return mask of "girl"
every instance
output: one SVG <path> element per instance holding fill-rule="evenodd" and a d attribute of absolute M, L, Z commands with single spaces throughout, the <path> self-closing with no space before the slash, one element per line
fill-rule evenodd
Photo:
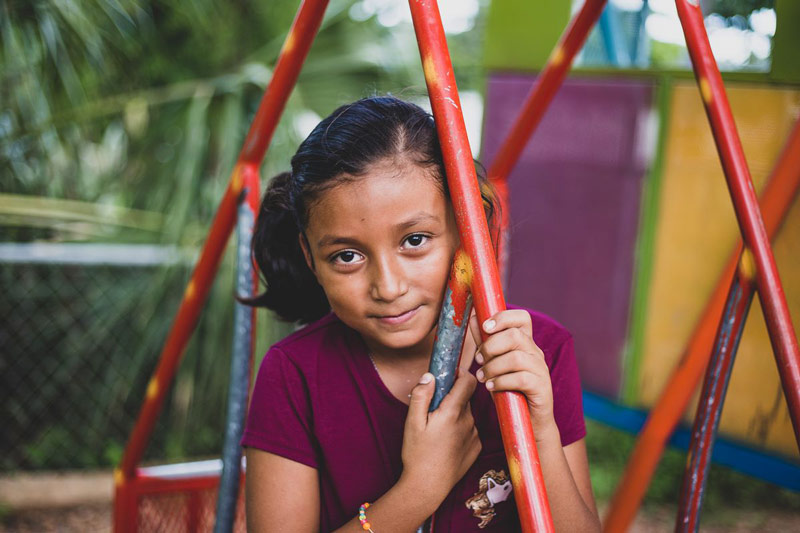
<path fill-rule="evenodd" d="M 435 531 L 515 531 L 519 525 L 491 392 L 518 390 L 527 397 L 555 528 L 563 532 L 600 529 L 589 479 L 579 381 L 571 337 L 563 327 L 541 313 L 517 309 L 500 312 L 480 326 L 473 314 L 455 386 L 435 412 L 427 413 L 434 389 L 433 376 L 427 372 L 446 280 L 459 239 L 445 181 L 443 163 L 433 118 L 419 107 L 391 97 L 373 97 L 337 109 L 311 132 L 292 159 L 292 172 L 274 177 L 265 195 L 253 239 L 253 253 L 267 284 L 266 292 L 251 302 L 273 309 L 282 319 L 310 324 L 269 349 L 258 373 L 242 444 L 247 448 L 246 505 L 249 531 L 336 531 L 413 532 L 432 515 Z M 481 345 L 479 326 L 491 336 Z"/>

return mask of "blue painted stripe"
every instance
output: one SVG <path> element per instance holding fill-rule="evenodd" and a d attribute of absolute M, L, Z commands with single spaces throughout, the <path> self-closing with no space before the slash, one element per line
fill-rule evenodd
<path fill-rule="evenodd" d="M 726 439 L 717 438 L 711 459 L 716 463 L 724 465 L 743 473 L 792 490 L 800 491 L 800 465 L 778 456 L 765 453 Z M 584 413 L 587 417 L 615 428 L 635 434 L 639 432 L 645 422 L 648 412 L 644 410 L 620 405 L 593 393 L 583 392 Z M 691 438 L 691 428 L 681 425 L 673 433 L 669 441 L 670 445 L 683 450 L 688 450 Z"/>

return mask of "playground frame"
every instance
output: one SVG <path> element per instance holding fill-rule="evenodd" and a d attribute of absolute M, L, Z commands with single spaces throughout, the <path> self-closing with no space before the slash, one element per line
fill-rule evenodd
<path fill-rule="evenodd" d="M 800 445 L 800 353 L 769 242 L 781 218 L 781 209 L 764 200 L 765 212 L 774 213 L 775 224 L 765 226 L 717 65 L 712 55 L 699 6 L 694 0 L 676 0 L 699 88 L 712 129 L 743 238 L 736 275 L 728 292 L 730 326 L 720 323 L 715 342 L 718 365 L 709 367 L 703 393 L 714 398 L 705 423 L 701 421 L 693 435 L 689 476 L 707 471 L 723 397 L 727 378 L 753 291 L 758 289 L 797 440 Z M 454 269 L 449 287 L 470 287 L 480 322 L 505 308 L 499 273 L 505 268 L 507 254 L 508 206 L 507 178 L 602 11 L 606 0 L 587 0 L 558 43 L 489 172 L 503 205 L 498 269 L 482 205 L 444 33 L 436 1 L 409 0 L 434 116 L 438 125 L 450 190 L 469 269 Z M 238 205 L 244 202 L 255 214 L 258 204 L 259 168 L 279 119 L 325 13 L 328 0 L 303 0 L 287 38 L 222 200 L 149 385 L 141 411 L 115 476 L 114 530 L 136 531 L 137 497 L 152 491 L 177 489 L 138 466 L 195 323 L 205 301 L 223 251 L 237 218 Z M 680 387 L 668 387 L 643 430 L 631 463 L 647 467 L 626 475 L 606 521 L 607 531 L 623 531 L 630 524 L 666 441 L 709 359 L 709 351 L 689 351 L 692 364 Z M 549 531 L 553 529 L 525 400 L 517 393 L 499 393 L 495 400 L 523 531 Z M 704 486 L 703 481 L 683 492 L 679 524 L 696 531 Z M 798 173 L 797 148 L 800 131 L 797 126 L 773 178 Z M 241 482 L 237 478 L 226 490 L 234 491 L 234 507 Z M 467 271 L 471 273 L 466 284 L 457 277 Z M 219 532 L 234 527 L 217 523 Z M 722 279 L 734 277 L 731 266 Z M 718 290 L 710 309 L 724 292 Z"/>

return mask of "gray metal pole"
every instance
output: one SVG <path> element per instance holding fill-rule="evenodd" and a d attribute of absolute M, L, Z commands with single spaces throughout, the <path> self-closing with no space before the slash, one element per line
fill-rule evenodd
<path fill-rule="evenodd" d="M 222 457 L 223 467 L 218 491 L 215 533 L 231 533 L 235 521 L 240 482 L 242 450 L 240 445 L 247 405 L 252 347 L 252 320 L 255 309 L 235 302 L 234 329 L 225 435 Z M 255 214 L 243 195 L 238 210 L 238 224 L 236 294 L 241 297 L 252 297 L 255 291 L 253 269 L 250 250 Z"/>

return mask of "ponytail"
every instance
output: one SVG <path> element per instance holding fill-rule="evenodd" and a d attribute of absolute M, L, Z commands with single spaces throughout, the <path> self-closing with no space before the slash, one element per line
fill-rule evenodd
<path fill-rule="evenodd" d="M 283 321 L 309 323 L 331 311 L 324 291 L 307 265 L 299 241 L 298 217 L 293 200 L 291 173 L 285 172 L 274 177 L 270 182 L 263 198 L 252 240 L 252 255 L 260 271 L 267 291 L 251 299 L 243 300 L 245 304 L 272 309 Z"/>

